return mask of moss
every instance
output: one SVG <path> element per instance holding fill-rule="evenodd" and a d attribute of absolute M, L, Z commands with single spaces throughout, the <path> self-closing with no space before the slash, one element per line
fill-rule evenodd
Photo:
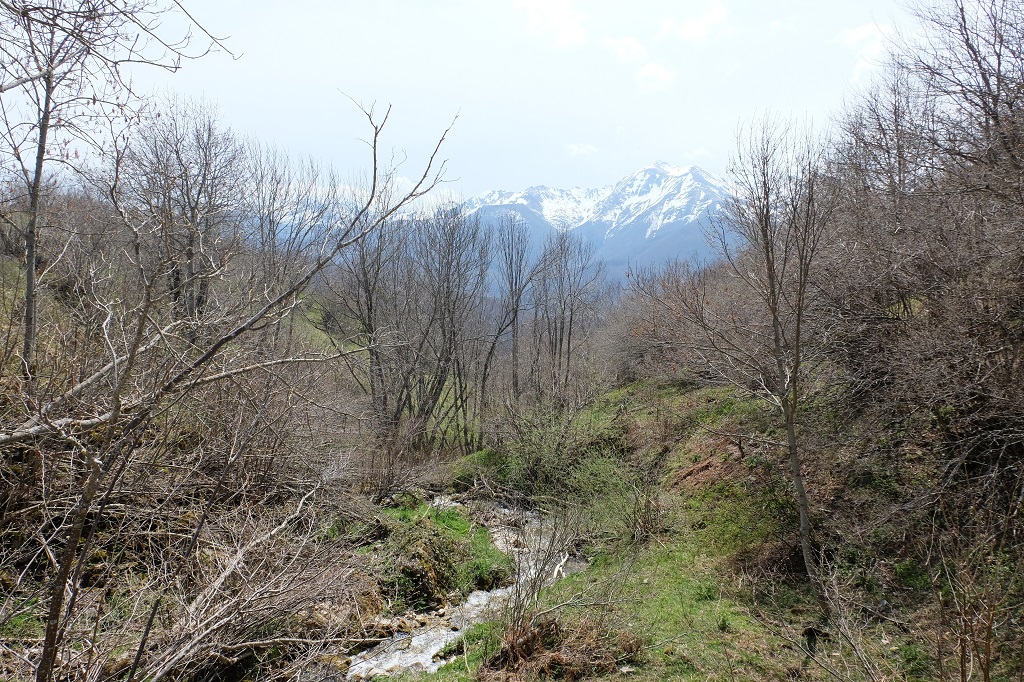
<path fill-rule="evenodd" d="M 466 490 L 475 484 L 479 476 L 493 477 L 493 472 L 499 464 L 499 455 L 492 449 L 483 449 L 457 459 L 451 466 L 451 486 L 457 490 Z"/>
<path fill-rule="evenodd" d="M 512 572 L 511 561 L 491 543 L 488 531 L 472 522 L 463 512 L 456 508 L 437 509 L 420 503 L 387 509 L 384 513 L 389 520 L 388 535 L 384 548 L 384 566 L 381 591 L 399 607 L 423 611 L 463 597 L 475 589 L 491 589 L 508 583 Z"/>
<path fill-rule="evenodd" d="M 440 606 L 449 600 L 449 594 L 458 591 L 458 567 L 465 554 L 461 546 L 449 537 L 437 531 L 417 526 L 413 526 L 395 533 L 390 537 L 386 560 L 388 568 L 382 581 L 382 590 L 391 601 L 404 608 L 421 611 Z"/>
<path fill-rule="evenodd" d="M 455 656 L 466 656 L 473 652 L 484 653 L 489 649 L 496 649 L 501 631 L 500 623 L 494 622 L 486 622 L 470 626 L 461 636 L 441 649 L 435 658 L 440 659 L 446 659 Z M 478 655 L 473 657 L 478 663 L 483 656 Z"/>
<path fill-rule="evenodd" d="M 731 555 L 762 545 L 771 538 L 780 536 L 786 528 L 795 528 L 795 514 L 791 508 L 779 509 L 780 501 L 761 490 L 752 489 L 730 481 L 720 481 L 708 489 L 699 491 L 683 499 L 679 510 L 684 522 L 694 533 L 693 537 L 705 547 L 707 552 L 720 556 Z"/>
<path fill-rule="evenodd" d="M 930 588 L 931 584 L 931 579 L 926 569 L 919 565 L 917 560 L 909 559 L 898 563 L 894 566 L 894 574 L 897 580 L 906 587 L 916 590 L 926 590 Z"/>
<path fill-rule="evenodd" d="M 512 564 L 508 557 L 494 546 L 486 529 L 478 528 L 473 533 L 470 539 L 469 557 L 464 566 L 462 580 L 464 590 L 466 585 L 471 585 L 473 589 L 482 589 L 489 590 L 505 585 L 511 580 L 512 572 Z"/>

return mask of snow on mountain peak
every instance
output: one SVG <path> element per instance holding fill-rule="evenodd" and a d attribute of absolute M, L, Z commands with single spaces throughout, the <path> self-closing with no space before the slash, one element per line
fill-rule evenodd
<path fill-rule="evenodd" d="M 464 204 L 468 213 L 486 211 L 480 215 L 492 216 L 515 212 L 532 224 L 562 231 L 573 230 L 597 243 L 599 255 L 614 263 L 649 261 L 678 255 L 679 250 L 703 243 L 700 225 L 706 223 L 709 216 L 718 210 L 727 193 L 726 184 L 696 166 L 679 167 L 659 161 L 633 172 L 612 186 L 596 189 L 573 188 L 565 190 L 538 185 L 519 192 L 495 191 L 471 199 Z"/>
<path fill-rule="evenodd" d="M 679 167 L 663 161 L 658 161 L 637 172 L 642 172 L 646 170 L 653 170 L 671 176 L 680 176 L 689 174 L 694 167 L 693 166 Z"/>

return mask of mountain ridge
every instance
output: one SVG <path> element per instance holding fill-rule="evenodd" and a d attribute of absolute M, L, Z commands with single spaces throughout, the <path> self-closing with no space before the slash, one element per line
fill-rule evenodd
<path fill-rule="evenodd" d="M 581 188 L 559 189 L 538 184 L 519 191 L 494 190 L 470 199 L 463 204 L 469 215 L 477 214 L 483 220 L 495 220 L 509 214 L 516 214 L 527 224 L 535 240 L 540 241 L 553 231 L 574 231 L 595 245 L 595 256 L 607 262 L 611 276 L 623 277 L 629 267 L 657 265 L 675 258 L 701 257 L 711 252 L 702 235 L 729 194 L 723 181 L 696 165 L 679 167 L 659 160 L 624 177 L 614 184 L 598 188 Z"/>

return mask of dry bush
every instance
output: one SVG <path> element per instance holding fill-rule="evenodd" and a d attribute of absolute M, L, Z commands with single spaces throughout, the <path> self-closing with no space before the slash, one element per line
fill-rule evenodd
<path fill-rule="evenodd" d="M 643 646 L 642 639 L 628 632 L 612 628 L 600 618 L 594 618 L 584 615 L 572 619 L 551 617 L 537 620 L 509 629 L 502 640 L 500 650 L 483 665 L 478 674 L 478 679 L 488 681 L 556 679 L 577 680 L 614 672 L 622 664 L 637 661 Z"/>
<path fill-rule="evenodd" d="M 480 680 L 578 679 L 614 671 L 619 664 L 636 660 L 642 650 L 643 641 L 628 631 L 615 613 L 615 605 L 622 597 L 623 575 L 617 574 L 596 582 L 574 587 L 551 586 L 552 582 L 564 576 L 574 546 L 585 532 L 585 509 L 567 504 L 540 521 L 523 519 L 526 534 L 536 536 L 527 543 L 532 549 L 513 553 L 517 579 L 509 589 L 509 596 L 503 611 L 504 631 L 497 651 L 486 660 L 477 673 Z"/>
<path fill-rule="evenodd" d="M 202 111 L 172 109 L 124 148 L 119 137 L 109 166 L 92 178 L 103 189 L 90 198 L 69 199 L 68 218 L 44 236 L 63 239 L 62 256 L 42 275 L 37 347 L 38 373 L 6 387 L 0 419 L 0 476 L 12 484 L 0 498 L 0 632 L 24 632 L 24 638 L 2 642 L 6 657 L 42 682 L 60 679 L 203 677 L 223 669 L 238 669 L 274 651 L 282 666 L 307 658 L 326 646 L 362 636 L 359 611 L 342 608 L 312 631 L 295 616 L 336 602 L 354 604 L 352 592 L 362 583 L 350 562 L 350 548 L 321 526 L 320 513 L 351 514 L 342 483 L 350 479 L 333 433 L 347 405 L 333 362 L 347 352 L 324 343 L 305 318 L 305 289 L 341 251 L 361 240 L 395 210 L 433 185 L 429 170 L 410 193 L 391 202 L 384 189 L 390 175 L 374 160 L 372 188 L 352 201 L 340 196 L 338 182 L 313 172 L 267 178 L 248 167 L 243 148 Z M 5 328 L 17 342 L 19 312 L 4 290 Z M 239 196 L 247 182 L 266 192 L 266 206 L 249 205 L 261 191 Z M 7 351 L 5 373 L 24 363 Z M 375 142 L 382 126 L 367 112 Z"/>

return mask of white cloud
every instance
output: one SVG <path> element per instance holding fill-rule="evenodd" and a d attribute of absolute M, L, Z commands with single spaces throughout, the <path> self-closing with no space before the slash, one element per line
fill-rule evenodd
<path fill-rule="evenodd" d="M 553 36 L 556 44 L 561 47 L 568 47 L 580 45 L 586 42 L 586 30 L 583 24 L 583 15 L 574 8 L 574 0 L 515 0 L 515 4 L 526 12 L 527 18 L 527 27 L 530 32 L 537 34 L 545 34 Z"/>
<path fill-rule="evenodd" d="M 714 0 L 700 16 L 678 21 L 674 19 L 662 20 L 659 37 L 671 36 L 679 38 L 687 42 L 700 42 L 706 39 L 715 27 L 726 20 L 728 13 L 719 0 Z"/>
<path fill-rule="evenodd" d="M 626 63 L 637 63 L 643 61 L 647 55 L 647 51 L 646 47 L 634 38 L 629 36 L 620 38 L 606 38 L 601 45 L 613 51 L 619 61 Z"/>
<path fill-rule="evenodd" d="M 886 52 L 886 37 L 892 30 L 890 26 L 873 24 L 865 24 L 842 31 L 836 38 L 836 41 L 857 52 L 858 60 L 854 66 L 851 77 L 851 82 L 859 82 L 865 79 L 870 72 L 872 72 Z"/>
<path fill-rule="evenodd" d="M 596 146 L 591 144 L 582 143 L 570 143 L 563 146 L 569 155 L 575 157 L 588 155 L 596 153 L 600 149 Z"/>
<path fill-rule="evenodd" d="M 656 62 L 649 62 L 639 69 L 636 74 L 636 80 L 642 89 L 648 91 L 663 91 L 668 89 L 674 80 L 675 73 L 666 67 Z"/>

